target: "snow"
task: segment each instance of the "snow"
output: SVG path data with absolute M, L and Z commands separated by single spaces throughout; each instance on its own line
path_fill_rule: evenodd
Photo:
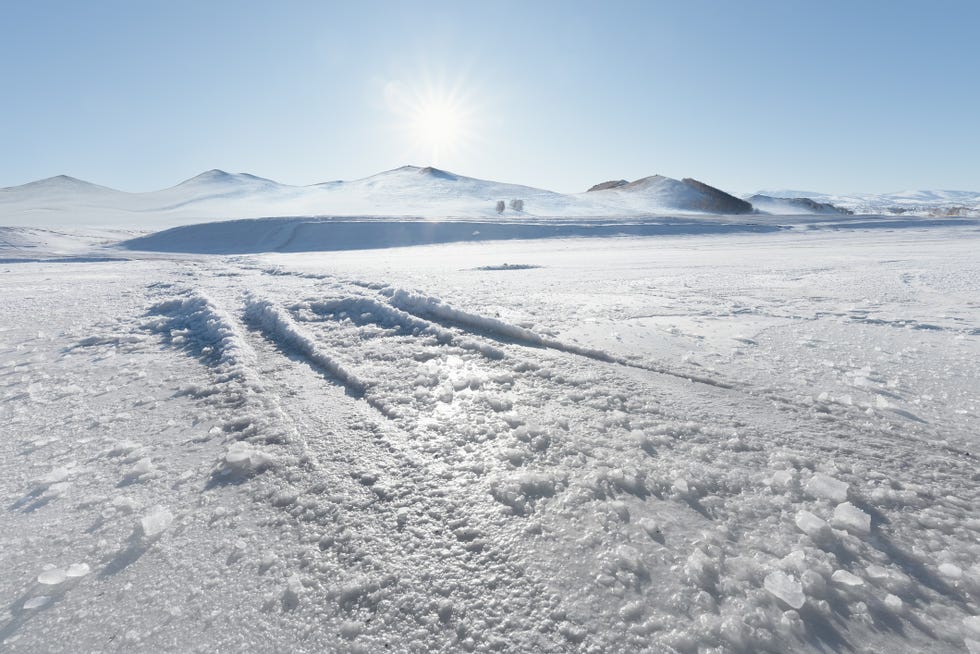
M 405 166 L 360 179 L 294 186 L 249 174 L 210 170 L 163 190 L 133 193 L 119 191 L 62 175 L 0 190 L 0 226 L 19 226 L 59 232 L 84 228 L 144 230 L 214 221 L 270 217 L 368 217 L 489 220 L 480 232 L 501 218 L 519 222 L 544 218 L 599 217 L 616 220 L 656 215 L 696 217 L 716 213 L 746 214 L 751 210 L 738 199 L 689 179 L 679 180 L 655 174 L 618 187 L 579 193 L 561 193 L 516 184 L 477 179 L 428 167 Z M 804 218 L 815 210 L 780 198 L 804 198 L 841 207 L 859 214 L 902 216 L 980 216 L 980 192 L 956 191 L 915 191 L 880 195 L 858 194 L 840 196 L 792 191 L 769 191 L 754 209 L 764 212 Z M 508 208 L 499 216 L 495 206 L 502 199 Z M 512 200 L 523 200 L 523 210 L 511 209 Z
M 819 651 L 970 652 L 980 643 L 980 493 L 977 486 L 980 336 L 978 232 L 971 222 L 863 225 L 844 217 L 810 216 L 787 222 L 760 216 L 764 230 L 739 229 L 722 217 L 647 236 L 563 235 L 364 249 L 329 248 L 329 230 L 316 249 L 202 255 L 189 234 L 170 236 L 183 253 L 105 247 L 108 237 L 58 231 L 64 255 L 31 256 L 21 244 L 46 232 L 31 227 L 0 268 L 4 318 L 0 326 L 0 492 L 5 498 L 0 546 L 0 640 L 3 651 L 521 651 L 810 652 Z M 193 183 L 215 192 L 233 184 L 215 172 Z M 244 198 L 271 182 L 236 179 Z M 373 221 L 397 243 L 400 221 Z M 262 242 L 251 222 L 239 230 L 250 246 Z M 398 174 L 376 185 L 400 185 Z

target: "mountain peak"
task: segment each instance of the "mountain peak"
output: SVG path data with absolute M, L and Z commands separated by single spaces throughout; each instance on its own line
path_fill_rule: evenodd
M 65 187 L 71 186 L 76 187 L 95 187 L 99 185 L 67 175 L 62 174 L 35 181 L 30 183 L 38 186 Z
M 272 180 L 246 173 L 230 173 L 220 169 L 211 169 L 183 181 L 176 186 L 204 184 L 240 184 L 249 183 L 253 184 L 258 183 L 268 185 L 277 185 L 278 183 Z
M 116 192 L 115 190 L 67 175 L 62 174 L 26 183 L 22 185 L 13 187 L 8 187 L 1 190 L 8 191 L 12 191 L 18 189 L 25 191 L 38 192 L 89 192 L 93 191 L 110 192 Z
M 234 176 L 229 173 L 220 169 L 210 169 L 186 180 L 182 183 L 197 181 L 214 181 L 228 179 Z

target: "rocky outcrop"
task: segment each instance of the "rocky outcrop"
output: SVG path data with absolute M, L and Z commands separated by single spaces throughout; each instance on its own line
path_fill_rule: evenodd
M 628 185 L 627 180 L 611 180 L 613 181 L 608 181 L 597 184 L 589 188 L 587 192 L 600 191 L 609 189 L 622 187 Z
M 710 213 L 725 214 L 748 214 L 754 211 L 752 204 L 697 180 L 690 178 L 683 178 L 682 183 L 700 192 L 703 198 L 695 203 L 694 209 Z

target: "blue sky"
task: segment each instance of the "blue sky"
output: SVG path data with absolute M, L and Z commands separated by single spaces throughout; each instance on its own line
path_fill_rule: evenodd
M 980 2 L 793 1 L 553 2 L 541 1 L 367 2 L 73 1 L 5 1 L 0 29 L 0 187 L 63 173 L 132 192 L 163 188 L 211 167 L 256 174 L 295 184 L 357 178 L 407 163 L 437 165 L 463 174 L 572 192 L 603 180 L 651 175 L 690 176 L 738 193 L 767 188 L 880 192 L 914 188 L 980 189 Z M 448 109 L 454 130 L 434 136 L 419 126 L 433 102 Z

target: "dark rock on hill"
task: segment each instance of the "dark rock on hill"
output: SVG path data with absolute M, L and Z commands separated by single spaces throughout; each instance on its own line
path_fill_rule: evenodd
M 680 181 L 686 185 L 699 191 L 704 198 L 696 203 L 693 208 L 710 213 L 727 214 L 748 214 L 754 211 L 752 204 L 692 178 L 685 178 Z
M 612 181 L 608 181 L 597 184 L 588 189 L 587 193 L 588 192 L 598 191 L 616 188 L 628 185 L 627 180 L 614 180 Z

